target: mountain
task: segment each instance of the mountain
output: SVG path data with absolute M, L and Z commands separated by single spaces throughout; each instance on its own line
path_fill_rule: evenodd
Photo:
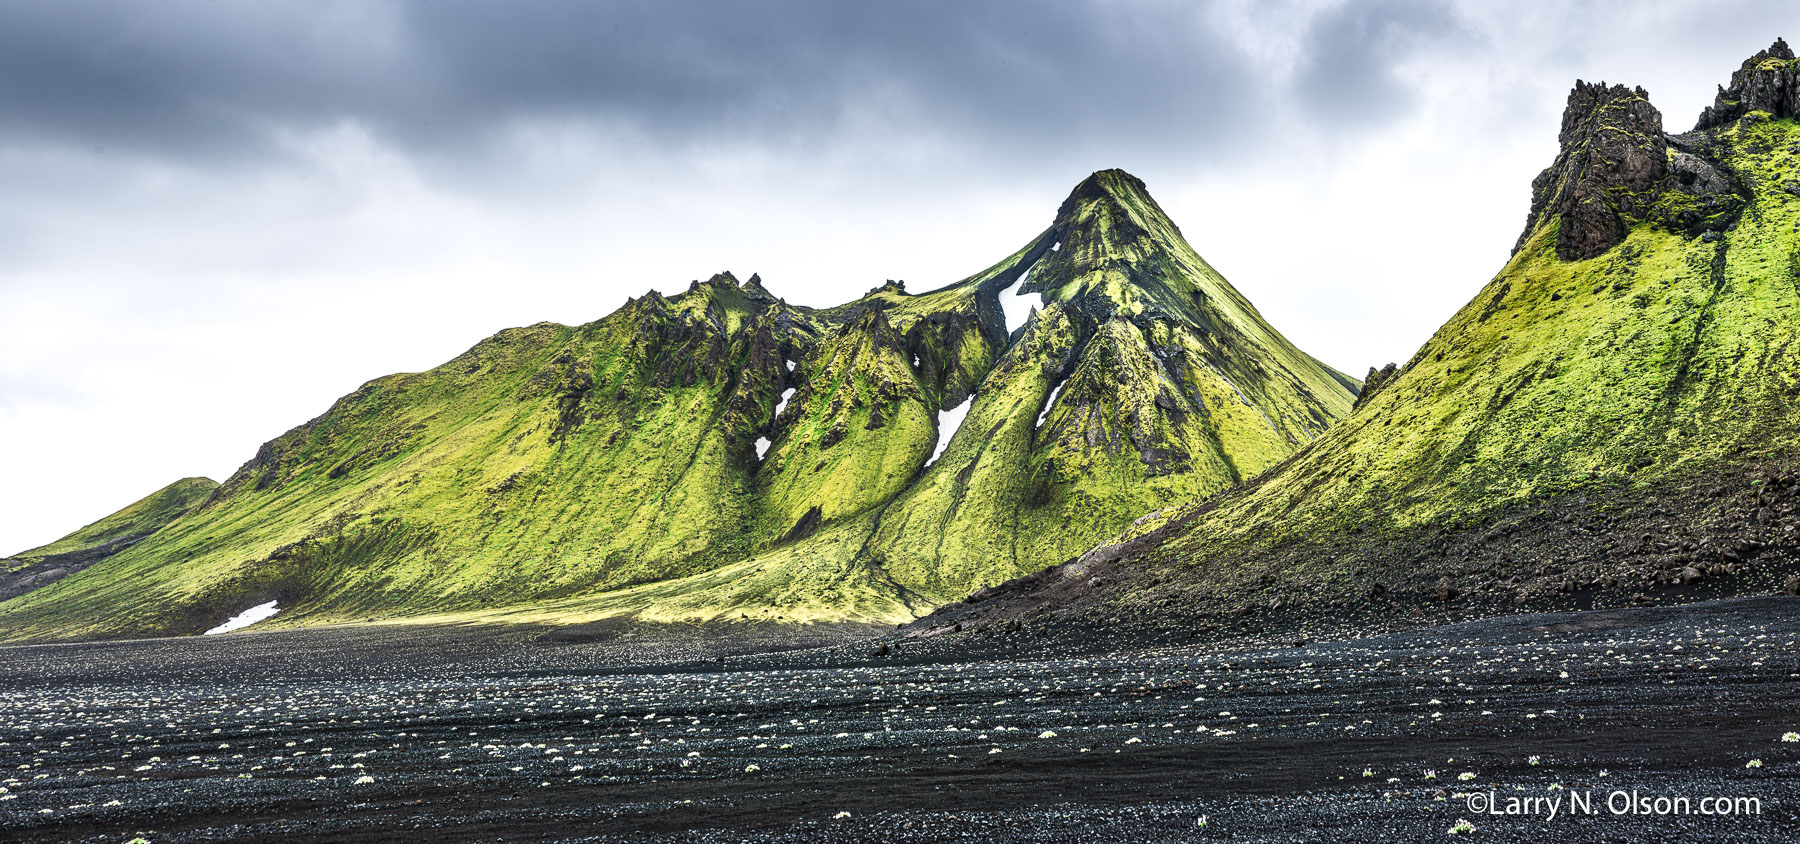
M 1305 355 L 1280 336 L 1236 290 L 1198 256 L 1136 178 L 1120 171 L 1102 171 L 1078 185 L 1051 226 L 1052 249 L 1035 262 L 1020 288 L 1046 299 L 982 384 L 962 426 L 940 460 L 884 513 L 873 531 L 872 552 L 898 581 L 933 603 L 958 598 L 977 588 L 1066 559 L 1123 524 L 1169 502 L 1191 500 L 1235 485 L 1277 462 L 1347 412 L 1357 383 Z
M 1692 132 L 1669 135 L 1643 89 L 1578 82 L 1566 103 L 1557 158 L 1533 183 L 1531 215 L 1509 263 L 1405 364 L 1372 371 L 1353 413 L 1251 484 L 1141 522 L 1071 563 L 998 588 L 995 600 L 951 609 L 925 626 L 976 625 L 1048 614 L 1098 619 L 1176 617 L 1191 631 L 1195 616 L 1256 621 L 1334 613 L 1487 612 L 1683 600 L 1737 592 L 1800 591 L 1796 468 L 1800 466 L 1800 129 L 1794 54 L 1780 42 L 1746 62 Z
M 651 292 L 598 321 L 575 328 L 547 323 L 501 332 L 433 371 L 374 379 L 314 419 L 269 442 L 200 505 L 156 534 L 95 566 L 0 605 L 0 639 L 197 633 L 252 605 L 277 600 L 275 626 L 387 619 L 574 623 L 594 620 L 896 623 L 993 584 L 1063 561 L 1161 505 L 1222 491 L 1278 462 L 1348 412 L 1359 384 L 1297 350 L 1197 254 L 1134 176 L 1103 170 L 1079 184 L 1046 230 L 985 272 L 918 295 L 891 281 L 840 307 L 817 309 L 787 304 L 761 284 L 722 273 L 670 297 Z M 1038 310 L 1011 326 L 1001 296 L 1035 291 Z
M 169 524 L 209 496 L 219 484 L 205 477 L 191 477 L 174 482 L 112 514 L 52 543 L 25 551 L 0 561 L 0 602 L 51 583 L 127 549 Z

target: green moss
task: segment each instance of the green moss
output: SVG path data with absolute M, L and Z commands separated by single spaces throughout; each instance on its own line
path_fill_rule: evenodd
M 16 554 L 8 560 L 15 563 L 32 562 L 55 556 L 76 555 L 103 550 L 108 546 L 136 540 L 156 532 L 206 499 L 219 484 L 207 478 L 193 477 L 174 482 L 112 514 L 54 542 Z
M 890 499 L 906 486 L 931 453 L 933 420 L 928 392 L 918 382 L 900 336 L 881 310 L 871 310 L 826 342 L 802 366 L 807 379 L 798 390 L 756 482 L 765 499 L 760 537 L 768 542 L 790 534 L 817 507 L 821 524 L 855 515 Z
M 1780 188 L 1780 151 L 1800 140 L 1800 127 L 1781 121 L 1720 132 L 1727 164 L 1757 186 L 1735 229 L 1712 243 L 1644 223 L 1633 228 L 1622 244 L 1590 260 L 1562 261 L 1554 254 L 1555 226 L 1540 227 L 1499 275 L 1430 339 L 1390 385 L 1259 483 L 1219 498 L 1157 553 L 1165 561 L 1206 567 L 1208 588 L 1225 592 L 1263 576 L 1257 552 L 1296 541 L 1326 542 L 1357 529 L 1396 533 L 1473 524 L 1507 507 L 1581 489 L 1655 482 L 1746 454 L 1791 453 L 1800 443 L 1800 296 L 1794 255 L 1800 250 L 1800 201 Z M 1308 570 L 1283 573 L 1298 581 L 1319 584 L 1354 577 L 1328 560 L 1314 560 Z

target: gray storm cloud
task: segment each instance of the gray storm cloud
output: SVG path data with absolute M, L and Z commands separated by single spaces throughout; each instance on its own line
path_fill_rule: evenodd
M 931 7 L 828 2 L 585 3 L 527 0 L 523 2 L 195 3 L 9 4 L 0 8 L 0 105 L 9 116 L 0 133 L 18 139 L 223 158 L 264 152 L 271 129 L 354 119 L 405 147 L 439 151 L 475 141 L 514 121 L 546 119 L 624 123 L 668 143 L 693 144 L 720 138 L 825 142 L 848 114 L 875 98 L 899 99 L 909 114 L 994 143 L 1052 148 L 1100 142 L 1124 123 L 1143 139 L 1169 145 L 1221 143 L 1244 134 L 1268 92 L 1256 69 L 1194 6 L 978 3 Z

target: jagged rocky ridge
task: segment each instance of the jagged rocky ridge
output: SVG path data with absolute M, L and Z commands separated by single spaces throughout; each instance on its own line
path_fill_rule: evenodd
M 1390 619 L 1410 613 L 1484 613 L 1681 600 L 1745 592 L 1800 592 L 1800 221 L 1800 126 L 1772 93 L 1790 90 L 1769 79 L 1792 68 L 1779 41 L 1734 75 L 1727 105 L 1753 107 L 1721 122 L 1716 105 L 1696 132 L 1671 137 L 1641 89 L 1577 83 L 1562 122 L 1562 152 L 1533 186 L 1532 219 L 1510 262 L 1403 366 L 1372 371 L 1354 412 L 1267 474 L 1205 502 L 1150 517 L 1074 561 L 1003 585 L 918 623 L 915 632 L 1045 630 L 1062 625 L 1185 633 L 1222 624 L 1298 624 L 1324 616 Z
M 1661 116 L 1643 89 L 1578 81 L 1570 94 L 1559 135 L 1560 151 L 1555 161 L 1533 181 L 1531 208 L 1526 227 L 1514 248 L 1516 255 L 1541 228 L 1554 227 L 1556 255 L 1566 261 L 1593 258 L 1620 244 L 1634 223 L 1654 222 L 1672 230 L 1694 235 L 1727 228 L 1741 211 L 1749 191 L 1720 162 L 1721 153 L 1707 134 L 1665 135 Z
M 1274 464 L 1348 412 L 1357 384 L 1294 348 L 1189 246 L 1134 176 L 1105 170 L 1079 184 L 1048 229 L 992 268 L 940 289 L 913 295 L 892 281 L 845 305 L 821 310 L 787 304 L 761 284 L 722 273 L 673 297 L 651 292 L 588 326 L 538 325 L 501 332 L 433 371 L 381 377 L 342 399 L 323 415 L 271 441 L 195 509 L 105 563 L 0 605 L 0 638 L 195 633 L 252 604 L 280 600 L 279 625 L 399 618 L 570 622 L 625 616 L 654 621 L 904 622 L 950 599 L 1066 559 L 1160 505 L 1216 493 Z M 1043 307 L 1009 333 L 999 299 L 1025 282 Z M 952 438 L 938 421 L 952 407 L 968 414 Z
M 1729 86 L 1720 86 L 1713 105 L 1703 111 L 1695 127 L 1697 131 L 1719 128 L 1761 111 L 1765 118 L 1790 119 L 1800 117 L 1800 63 L 1785 40 L 1778 38 L 1770 48 L 1759 52 L 1745 61 L 1732 75 Z

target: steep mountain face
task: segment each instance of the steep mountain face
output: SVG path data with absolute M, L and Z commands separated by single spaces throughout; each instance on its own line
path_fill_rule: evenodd
M 1048 304 L 1030 319 L 980 389 L 965 421 L 941 459 L 884 514 L 871 547 L 897 581 L 937 602 L 1067 559 L 1114 529 L 1159 507 L 1211 495 L 1259 473 L 1319 434 L 1349 410 L 1357 383 L 1305 355 L 1274 330 L 1240 294 L 1199 257 L 1134 176 L 1114 170 L 1096 173 L 1074 189 L 1050 230 L 1051 248 L 1031 266 L 1023 290 L 1040 291 Z
M 1578 83 L 1564 115 L 1561 154 L 1534 186 L 1532 220 L 1511 262 L 1402 367 L 1374 372 L 1354 412 L 1276 469 L 1208 502 L 1146 520 L 1073 563 L 1005 587 L 968 622 L 1084 605 L 1100 618 L 1160 613 L 1277 613 L 1295 608 L 1380 609 L 1401 598 L 1500 607 L 1643 601 L 1663 596 L 1791 588 L 1800 543 L 1794 471 L 1800 452 L 1800 288 L 1800 124 L 1762 108 L 1688 135 L 1668 136 L 1641 90 Z M 1776 72 L 1787 49 L 1780 42 L 1734 77 L 1733 90 L 1777 90 L 1744 76 Z
M 1280 460 L 1349 410 L 1357 384 L 1294 348 L 1194 252 L 1133 176 L 1108 170 L 1081 183 L 1048 230 L 996 265 L 963 281 L 915 296 L 892 281 L 843 306 L 819 310 L 788 305 L 761 285 L 721 274 L 671 298 L 651 292 L 588 326 L 539 325 L 504 331 L 433 371 L 377 379 L 336 403 L 327 413 L 271 441 L 194 511 L 103 565 L 0 605 L 0 638 L 196 632 L 249 605 L 277 599 L 280 625 L 395 617 L 563 622 L 619 616 L 655 621 L 897 622 L 986 586 L 1062 561 L 1153 509 L 1230 487 Z M 998 297 L 1027 277 L 1044 308 L 1010 333 Z
M 1138 398 L 1184 415 L 1189 408 L 1213 424 L 1203 438 L 1217 444 L 1220 460 L 1231 466 L 1234 479 L 1248 478 L 1291 451 L 1291 447 L 1316 436 L 1348 409 L 1343 400 L 1356 391 L 1358 382 L 1332 370 L 1294 347 L 1264 320 L 1255 308 L 1194 251 L 1135 176 L 1115 170 L 1099 172 L 1079 186 L 1060 210 L 1056 231 L 1067 234 L 1062 247 L 1044 258 L 1025 289 L 1043 291 L 1048 300 L 1063 303 L 1101 323 L 1110 350 L 1127 357 L 1146 352 L 1155 359 L 1160 395 L 1143 394 Z M 1253 409 L 1253 414 L 1230 412 L 1235 405 Z M 1171 457 L 1179 462 L 1190 456 L 1177 453 Z
M 193 477 L 174 482 L 106 517 L 52 543 L 25 551 L 0 561 L 0 602 L 49 584 L 131 547 L 167 525 L 207 498 L 219 484 L 207 478 Z

